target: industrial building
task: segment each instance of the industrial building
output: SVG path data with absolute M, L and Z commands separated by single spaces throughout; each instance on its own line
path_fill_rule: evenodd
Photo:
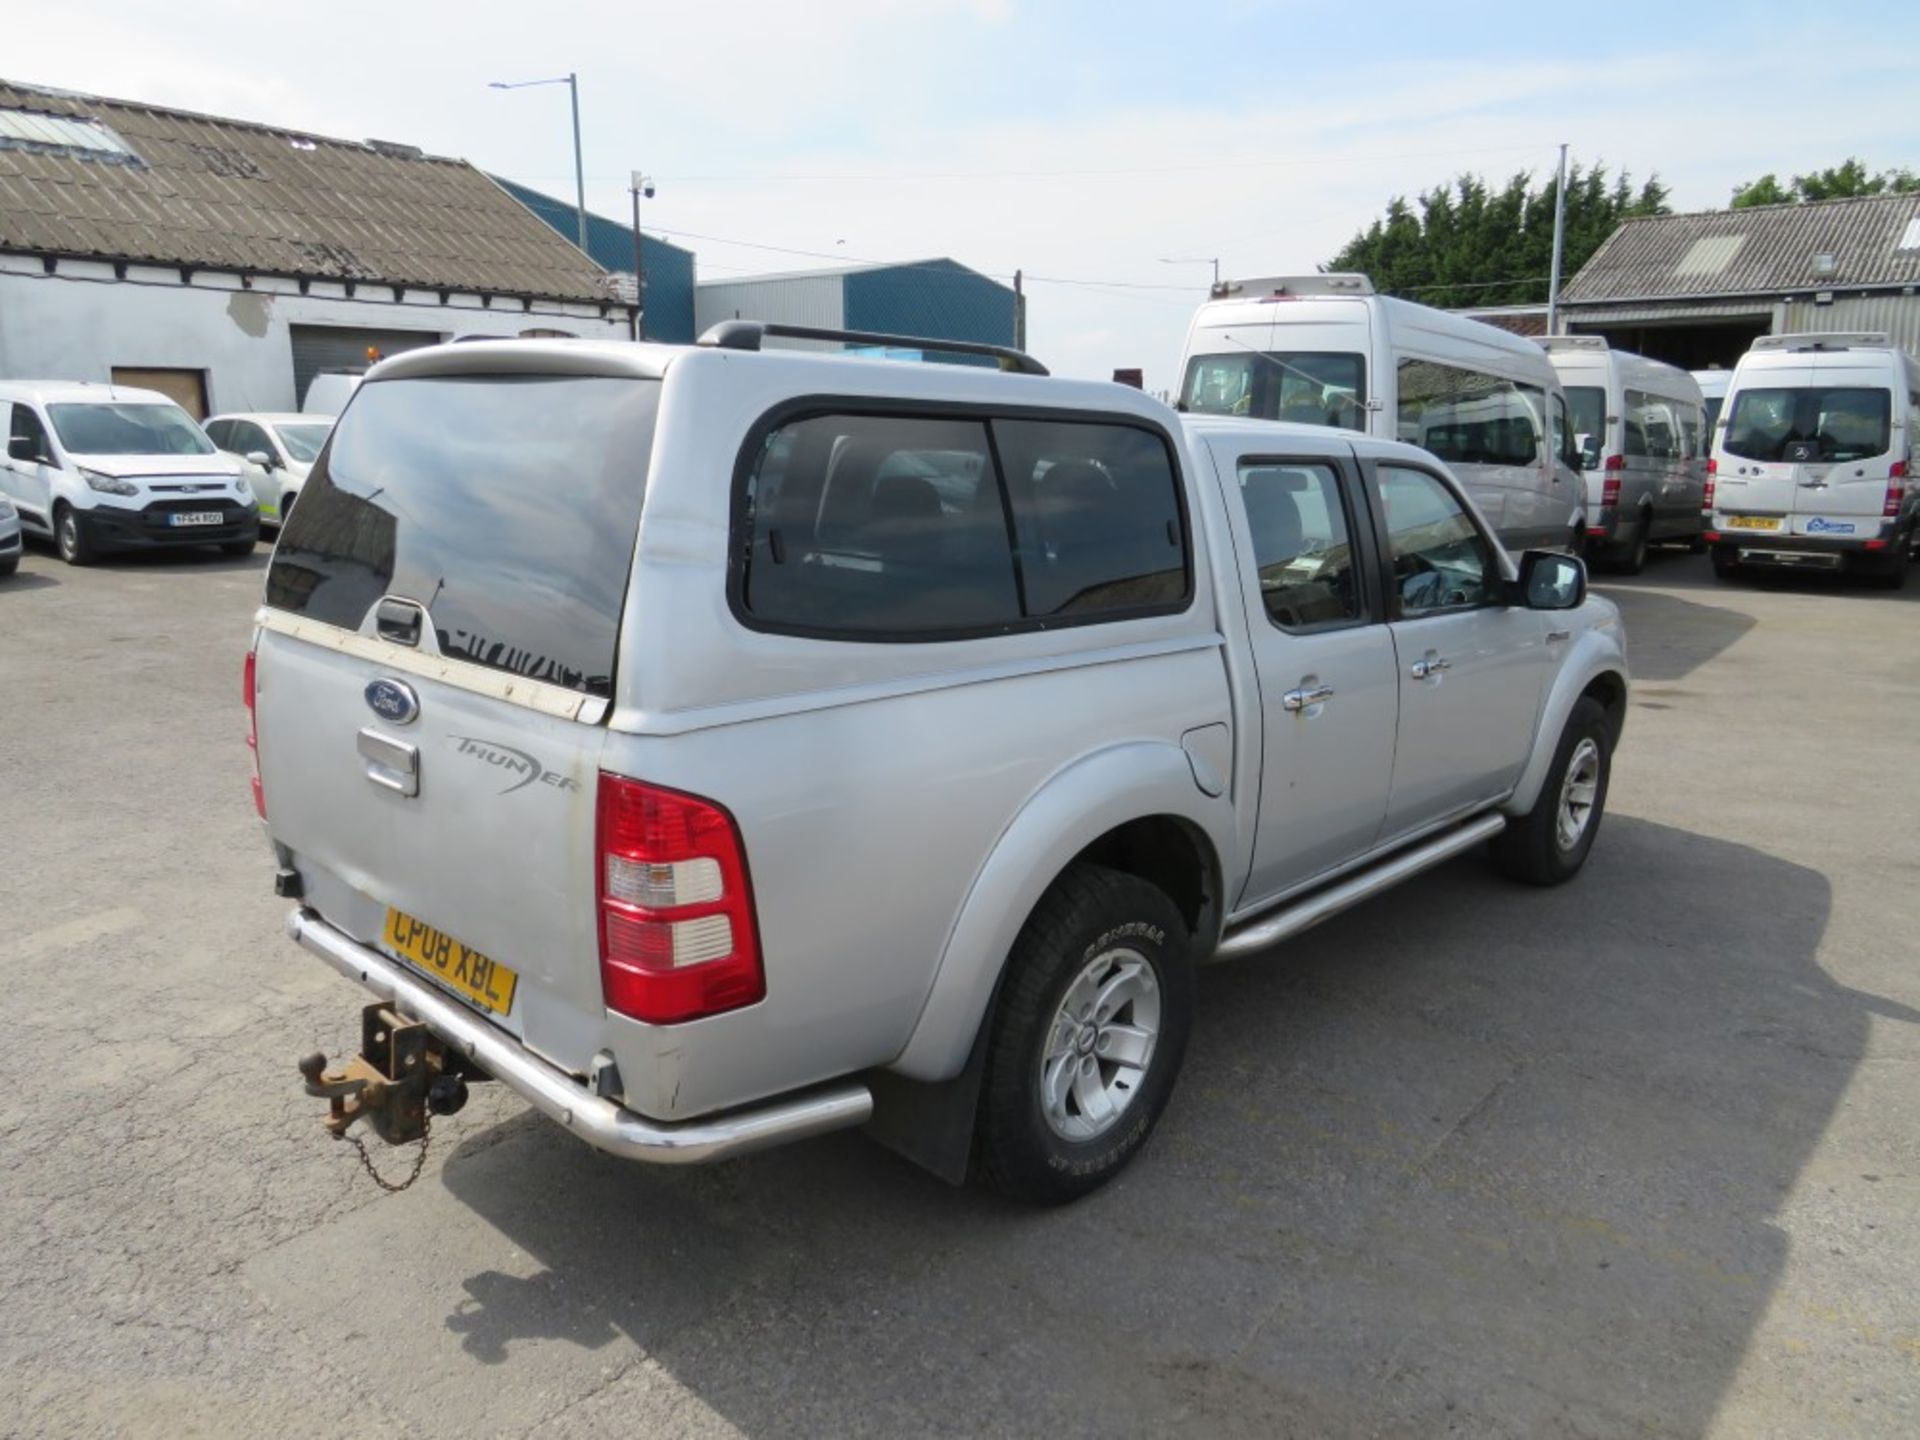
M 348 141 L 148 105 L 0 81 L 0 377 L 116 381 L 165 390 L 192 412 L 296 409 L 314 373 L 461 336 L 559 335 L 625 338 L 634 315 L 605 271 L 476 167 L 395 143 Z
M 693 252 L 643 230 L 641 254 L 646 273 L 643 325 L 646 339 L 689 344 L 696 338 L 695 309 L 696 264 Z M 634 295 L 635 244 L 632 222 L 621 222 L 587 211 L 587 252 L 596 263 L 612 274 L 622 301 L 632 303 Z M 571 243 L 577 242 L 579 212 L 576 205 L 496 175 L 495 181 Z
M 1811 331 L 1885 331 L 1901 347 L 1920 354 L 1920 194 L 1904 194 L 1628 219 L 1608 238 L 1568 284 L 1562 296 L 1562 328 L 1571 333 L 1605 335 L 1611 344 L 1692 369 L 1733 365 L 1759 335 Z
M 739 318 L 829 328 L 1016 346 L 1023 335 L 1022 298 L 1015 290 L 948 258 L 702 282 L 696 287 L 695 326 L 700 331 L 720 321 Z

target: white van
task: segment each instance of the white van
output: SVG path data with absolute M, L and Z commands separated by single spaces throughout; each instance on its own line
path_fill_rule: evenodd
M 1495 327 L 1378 293 L 1364 274 L 1324 274 L 1222 282 L 1192 318 L 1183 356 L 1182 410 L 1321 424 L 1417 444 L 1453 466 L 1510 549 L 1578 546 L 1585 529 L 1585 502 L 1563 396 L 1554 369 L 1536 344 Z
M 1710 438 L 1715 429 L 1724 404 L 1732 374 L 1730 370 L 1718 367 L 1688 372 L 1699 386 L 1706 415 L 1706 428 Z
M 18 511 L 23 530 L 51 540 L 66 563 L 81 566 L 110 551 L 213 545 L 233 557 L 251 554 L 258 537 L 259 511 L 239 462 L 219 453 L 200 426 L 166 394 L 122 385 L 54 381 L 0 381 L 0 423 L 7 435 L 7 452 L 0 464 L 0 492 Z
M 1708 530 L 1716 573 L 1728 577 L 1745 565 L 1847 570 L 1892 588 L 1903 585 L 1915 536 L 1919 497 L 1912 486 L 1916 414 L 1920 412 L 1920 361 L 1891 344 L 1886 333 L 1834 333 L 1762 336 L 1736 366 L 1713 447 L 1707 499 Z
M 1642 568 L 1650 544 L 1679 541 L 1699 547 L 1708 432 L 1700 388 L 1688 371 L 1611 346 L 1600 336 L 1555 336 L 1539 339 L 1562 381 L 1586 484 L 1588 548 L 1594 559 L 1635 574 Z

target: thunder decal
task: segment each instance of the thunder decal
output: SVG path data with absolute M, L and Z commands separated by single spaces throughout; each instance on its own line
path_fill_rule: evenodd
M 495 767 L 509 783 L 498 794 L 506 795 L 537 782 L 564 790 L 578 789 L 577 783 L 573 778 L 549 769 L 527 752 L 500 742 L 473 737 L 450 737 L 457 742 L 456 754 Z

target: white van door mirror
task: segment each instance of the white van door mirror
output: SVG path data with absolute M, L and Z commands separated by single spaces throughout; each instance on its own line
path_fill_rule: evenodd
M 277 462 L 269 453 L 259 450 L 246 452 L 244 459 L 249 463 L 263 469 L 270 470 L 276 468 Z

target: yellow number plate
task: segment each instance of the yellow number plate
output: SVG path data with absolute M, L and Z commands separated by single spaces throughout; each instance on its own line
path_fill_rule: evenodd
M 1778 531 L 1781 527 L 1781 521 L 1778 517 L 1746 515 L 1734 515 L 1727 517 L 1726 524 L 1728 528 L 1762 531 Z
M 383 935 L 385 942 L 412 964 L 429 973 L 485 1009 L 503 1015 L 511 1009 L 518 978 L 515 971 L 397 909 L 388 908 Z

